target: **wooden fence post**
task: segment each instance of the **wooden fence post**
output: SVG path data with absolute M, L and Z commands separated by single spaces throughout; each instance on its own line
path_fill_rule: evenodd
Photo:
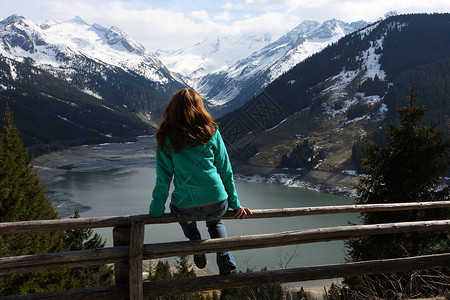
M 143 300 L 143 283 L 142 272 L 143 258 L 144 244 L 145 223 L 141 221 L 132 222 L 131 231 L 130 245 L 129 260 L 129 282 L 130 300 Z
M 125 259 L 121 261 L 114 264 L 115 284 L 117 286 L 129 286 L 129 278 L 130 268 L 129 259 Z M 119 246 L 126 246 L 130 245 L 131 226 L 127 226 L 123 227 L 113 227 L 113 243 L 114 247 Z M 129 299 L 128 297 L 123 300 Z

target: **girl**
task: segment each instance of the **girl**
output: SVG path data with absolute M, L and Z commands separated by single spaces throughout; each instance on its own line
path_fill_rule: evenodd
M 251 213 L 250 209 L 241 206 L 235 188 L 232 169 L 224 143 L 218 129 L 218 124 L 214 122 L 210 114 L 205 110 L 201 96 L 196 92 L 190 89 L 183 89 L 172 96 L 163 114 L 163 120 L 156 135 L 158 144 L 156 156 L 156 169 L 157 177 L 149 212 L 154 217 L 159 217 L 163 215 L 166 201 L 168 197 L 170 184 L 173 177 L 174 187 L 171 198 L 170 209 L 173 214 L 193 221 L 180 222 L 184 235 L 191 240 L 200 240 L 201 236 L 195 220 L 205 220 L 211 238 L 218 238 L 227 237 L 225 226 L 223 221 L 219 219 L 230 207 L 236 211 L 234 218 L 242 219 Z M 217 253 L 217 262 L 220 274 L 228 274 L 236 267 L 234 259 L 230 251 Z M 204 268 L 206 264 L 206 254 L 194 255 L 194 262 L 198 268 Z

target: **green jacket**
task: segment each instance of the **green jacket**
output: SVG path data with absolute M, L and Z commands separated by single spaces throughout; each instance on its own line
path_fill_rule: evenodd
M 218 129 L 206 145 L 199 145 L 192 148 L 186 147 L 178 153 L 173 152 L 169 153 L 166 151 L 167 147 L 163 149 L 157 146 L 156 159 L 156 175 L 157 173 L 156 185 L 152 194 L 153 199 L 151 202 L 149 212 L 153 217 L 158 217 L 163 215 L 165 208 L 165 204 L 168 198 L 170 184 L 173 177 L 174 187 L 171 197 L 171 201 L 176 205 L 184 207 L 188 207 L 201 206 L 218 202 L 229 199 L 229 206 L 233 209 L 237 209 L 240 205 L 234 183 L 232 169 L 225 145 Z

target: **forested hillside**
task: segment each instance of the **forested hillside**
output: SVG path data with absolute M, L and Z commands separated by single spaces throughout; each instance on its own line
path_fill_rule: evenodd
M 19 64 L 3 58 L 0 62 L 1 77 L 3 85 L 9 84 L 15 88 L 2 90 L 1 95 L 0 110 L 5 111 L 6 102 L 14 113 L 23 138 L 26 145 L 47 144 L 57 141 L 61 143 L 92 142 L 106 141 L 107 134 L 117 136 L 130 137 L 137 133 L 145 132 L 147 126 L 135 116 L 123 109 L 117 107 L 109 108 L 95 97 L 85 93 L 76 88 L 73 83 L 60 79 L 45 71 L 37 69 L 29 63 Z M 14 80 L 5 76 L 10 68 L 14 68 L 16 74 L 21 80 Z
M 275 167 L 279 166 L 283 156 L 289 156 L 297 144 L 307 139 L 315 150 L 311 160 L 321 152 L 324 158 L 315 168 L 331 171 L 350 169 L 356 169 L 351 160 L 351 149 L 354 144 L 378 131 L 383 124 L 395 122 L 398 107 L 405 105 L 411 86 L 418 95 L 417 104 L 425 104 L 429 109 L 426 120 L 427 125 L 437 121 L 439 129 L 449 131 L 449 121 L 450 103 L 447 98 L 450 92 L 450 73 L 449 65 L 450 53 L 450 14 L 418 14 L 394 16 L 378 22 L 343 38 L 299 64 L 288 72 L 281 76 L 244 107 L 223 117 L 221 125 L 227 144 L 232 150 L 234 157 L 252 165 Z

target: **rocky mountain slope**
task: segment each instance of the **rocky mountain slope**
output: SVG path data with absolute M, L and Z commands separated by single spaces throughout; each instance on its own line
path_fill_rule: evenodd
M 155 55 L 164 62 L 165 65 L 172 71 L 178 74 L 193 88 L 199 90 L 198 84 L 204 76 L 209 74 L 228 70 L 233 65 L 238 61 L 248 56 L 266 46 L 273 40 L 272 33 L 268 32 L 260 35 L 218 36 L 214 38 L 207 38 L 200 42 L 186 48 L 174 50 L 163 50 L 159 49 L 155 51 Z
M 313 169 L 343 173 L 356 168 L 351 154 L 353 146 L 366 137 L 382 140 L 380 129 L 384 123 L 395 122 L 397 108 L 405 105 L 412 85 L 418 96 L 418 104 L 428 105 L 427 124 L 437 123 L 444 132 L 449 132 L 449 122 L 450 104 L 448 100 L 450 71 L 450 14 L 417 14 L 390 17 L 349 35 L 310 57 L 276 79 L 262 92 L 244 106 L 221 119 L 221 132 L 233 157 L 250 165 L 281 170 L 282 161 L 291 163 L 283 165 L 288 171 L 301 172 L 306 167 L 300 166 L 300 154 L 304 155 L 309 148 L 313 150 L 307 161 L 317 161 Z
M 204 77 L 199 84 L 199 90 L 207 95 L 212 111 L 219 115 L 229 112 L 243 105 L 260 92 L 271 82 L 311 55 L 320 51 L 327 46 L 337 41 L 344 36 L 366 25 L 363 21 L 350 24 L 333 19 L 322 23 L 311 21 L 305 21 L 282 37 L 246 58 L 239 61 L 228 70 L 214 73 Z
M 49 21 L 39 26 L 22 17 L 13 15 L 0 22 L 0 108 L 3 112 L 7 101 L 13 113 L 27 145 L 38 144 L 46 144 L 57 141 L 62 144 L 98 141 L 106 141 L 148 133 L 150 127 L 158 120 L 167 101 L 175 90 L 186 85 L 166 68 L 156 57 L 137 42 L 115 27 L 105 28 L 97 24 L 89 25 L 78 17 L 66 22 Z
M 219 116 L 240 107 L 261 91 L 271 82 L 309 56 L 320 51 L 328 45 L 335 42 L 344 36 L 367 25 L 364 21 L 355 22 L 350 24 L 333 19 L 322 23 L 314 21 L 304 21 L 295 28 L 275 41 L 271 42 L 271 34 L 266 34 L 259 37 L 242 37 L 238 39 L 218 38 L 212 42 L 205 41 L 189 48 L 172 52 L 159 53 L 159 57 L 173 70 L 181 73 L 184 79 L 204 96 L 208 103 L 210 110 L 214 115 Z

